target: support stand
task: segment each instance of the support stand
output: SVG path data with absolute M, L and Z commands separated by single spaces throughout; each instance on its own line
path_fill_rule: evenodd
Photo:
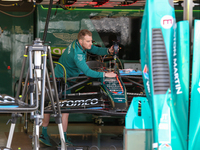
M 39 128 L 42 123 L 42 119 L 44 118 L 44 113 L 45 91 L 45 84 L 47 85 L 48 89 L 51 89 L 49 76 L 48 75 L 46 64 L 47 60 L 47 53 L 49 58 L 50 63 L 50 67 L 52 74 L 54 90 L 55 90 L 55 100 L 57 104 L 57 107 L 55 108 L 53 97 L 51 90 L 49 90 L 49 97 L 52 105 L 53 115 L 55 118 L 55 120 L 58 125 L 60 135 L 61 143 L 61 150 L 67 150 L 62 125 L 61 115 L 61 111 L 59 105 L 59 101 L 56 82 L 55 77 L 53 63 L 51 55 L 51 51 L 50 46 L 47 46 L 43 45 L 43 41 L 41 41 L 38 37 L 34 42 L 33 46 L 26 46 L 25 51 L 19 82 L 17 93 L 15 98 L 18 103 L 23 103 L 25 100 L 29 92 L 30 105 L 29 105 L 25 103 L 23 105 L 27 106 L 25 108 L 21 108 L 21 106 L 14 108 L 9 109 L 7 112 L 5 108 L 1 109 L 0 107 L 0 112 L 3 111 L 3 112 L 12 113 L 12 122 L 6 147 L 6 149 L 11 149 L 12 137 L 13 137 L 16 121 L 19 116 L 21 116 L 22 115 L 17 113 L 21 113 L 23 112 L 27 113 L 30 112 L 31 116 L 29 118 L 34 119 L 33 140 L 32 138 L 33 149 L 35 150 L 39 150 Z M 29 67 L 28 72 L 26 76 L 25 83 L 22 93 L 21 98 L 21 100 L 18 100 L 22 83 L 22 80 L 25 68 L 27 54 L 28 52 L 29 63 Z M 37 109 L 38 107 L 38 102 L 40 99 L 40 109 Z M 32 107 L 36 105 L 37 107 Z
M 12 114 L 11 125 L 10 130 L 8 138 L 6 147 L 9 148 L 11 147 L 11 144 L 13 136 L 16 123 L 18 117 L 21 117 L 21 114 L 13 114 L 15 113 Z

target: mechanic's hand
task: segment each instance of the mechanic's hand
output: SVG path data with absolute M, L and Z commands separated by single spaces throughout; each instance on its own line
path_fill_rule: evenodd
M 114 45 L 112 45 L 108 50 L 111 55 L 113 55 L 114 51 L 114 47 L 113 49 Z
M 117 74 L 113 72 L 106 72 L 105 75 L 105 77 L 116 77 Z

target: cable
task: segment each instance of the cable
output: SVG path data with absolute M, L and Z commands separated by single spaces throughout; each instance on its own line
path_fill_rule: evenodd
M 117 58 L 120 63 L 122 69 L 124 69 L 120 59 L 117 57 Z
M 58 62 L 53 61 L 55 62 L 52 63 L 55 63 L 59 65 L 63 68 L 65 77 L 65 83 L 67 83 L 67 75 L 65 67 L 60 63 Z
M 0 6 L 7 7 L 14 6 L 18 6 L 19 4 L 18 3 L 5 5 L 6 4 L 1 4 L 0 2 Z M 23 1 L 22 5 L 24 3 Z
M 5 5 L 7 4 L 1 4 L 0 2 L 0 6 L 6 7 L 15 6 L 21 6 L 24 2 L 23 0 L 23 2 L 19 4 L 18 3 L 10 4 Z
M 21 18 L 24 17 L 28 16 L 34 12 L 36 4 L 35 6 L 35 3 L 34 3 L 32 11 L 25 15 L 19 16 L 13 15 L 5 12 L 1 10 L 0 11 L 2 13 L 11 17 Z
M 43 42 L 45 42 L 48 28 L 50 18 L 52 6 L 53 4 L 53 0 L 50 0 L 49 4 L 48 11 L 46 19 L 44 31 L 43 36 Z

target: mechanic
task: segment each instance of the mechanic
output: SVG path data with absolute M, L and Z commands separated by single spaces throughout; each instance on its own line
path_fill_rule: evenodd
M 115 77 L 116 75 L 115 73 L 111 72 L 98 72 L 90 69 L 86 63 L 86 59 L 87 53 L 88 52 L 99 55 L 103 55 L 112 54 L 114 53 L 113 45 L 109 48 L 103 48 L 95 46 L 92 43 L 92 34 L 89 30 L 85 29 L 82 29 L 78 34 L 78 38 L 69 45 L 59 59 L 59 63 L 60 63 L 65 67 L 67 74 L 67 78 L 71 77 L 75 77 L 79 76 L 80 72 L 82 72 L 87 76 L 95 78 L 110 77 Z M 44 117 L 42 127 L 42 133 L 39 140 L 43 143 L 48 146 L 53 146 L 51 145 L 49 137 L 47 133 L 47 127 L 49 123 L 50 118 L 50 114 L 44 114 Z M 67 138 L 67 130 L 69 113 L 62 113 L 62 124 L 65 138 L 65 142 L 70 145 L 71 144 L 72 144 Z M 60 65 L 56 65 L 54 69 L 56 78 L 62 78 L 63 76 L 63 69 Z

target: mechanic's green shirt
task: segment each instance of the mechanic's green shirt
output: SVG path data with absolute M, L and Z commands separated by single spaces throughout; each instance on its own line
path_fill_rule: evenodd
M 66 69 L 67 77 L 75 77 L 79 76 L 80 72 L 82 72 L 87 76 L 95 78 L 100 78 L 104 76 L 104 72 L 98 72 L 90 69 L 86 63 L 87 52 L 88 52 L 99 55 L 107 55 L 108 53 L 108 49 L 106 48 L 102 48 L 92 45 L 91 49 L 87 50 L 89 49 L 83 50 L 83 49 L 80 45 L 78 41 L 79 40 L 75 40 L 66 48 L 64 52 L 59 59 L 59 63 L 61 63 Z M 54 70 L 55 72 L 55 76 L 59 78 L 62 77 L 63 77 L 63 70 L 61 66 L 57 64 Z

